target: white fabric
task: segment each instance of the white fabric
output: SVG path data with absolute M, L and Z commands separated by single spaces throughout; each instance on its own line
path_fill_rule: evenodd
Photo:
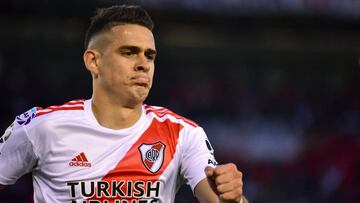
M 34 108 L 24 114 L 19 115 L 0 140 L 0 184 L 7 185 L 14 184 L 18 178 L 29 172 L 33 172 L 35 203 L 93 202 L 117 202 L 133 202 L 125 199 L 144 199 L 137 202 L 174 202 L 175 194 L 184 179 L 192 189 L 205 177 L 204 168 L 216 162 L 213 156 L 213 151 L 208 148 L 206 144 L 207 137 L 203 129 L 192 122 L 171 112 L 165 108 L 143 105 L 141 118 L 131 127 L 126 129 L 114 130 L 100 126 L 93 114 L 91 108 L 91 100 L 82 101 L 78 100 L 61 105 L 46 109 Z M 104 183 L 109 172 L 116 168 L 119 163 L 122 168 L 119 173 L 123 174 L 124 184 L 130 184 L 133 189 L 129 196 L 116 193 L 112 199 L 106 195 L 106 191 L 101 191 L 99 187 L 110 187 L 115 188 L 111 181 Z M 141 144 L 150 144 L 155 148 L 150 151 L 148 146 L 140 148 Z M 140 178 L 152 180 L 151 185 L 147 185 L 146 181 L 141 182 Z M 100 191 L 101 198 L 97 201 L 95 195 Z M 152 143 L 138 143 L 144 139 Z M 113 184 L 120 184 L 121 180 L 116 179 Z M 157 146 L 165 145 L 156 149 L 155 142 L 159 142 Z M 124 171 L 126 167 L 130 168 L 129 173 Z M 109 189 L 109 194 L 116 191 Z M 134 170 L 134 175 L 130 172 Z

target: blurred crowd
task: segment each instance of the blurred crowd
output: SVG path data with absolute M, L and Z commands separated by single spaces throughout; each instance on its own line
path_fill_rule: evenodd
M 163 14 L 153 10 L 156 26 L 155 33 L 159 55 L 157 60 L 154 87 L 146 103 L 168 107 L 174 111 L 199 123 L 205 130 L 215 150 L 218 163 L 235 162 L 244 175 L 244 193 L 252 203 L 355 203 L 360 199 L 360 95 L 358 89 L 360 85 L 360 68 L 358 58 L 360 54 L 360 21 L 339 21 L 329 18 L 324 19 L 301 17 L 284 18 L 272 17 L 237 17 L 221 18 L 217 16 L 191 13 L 179 17 L 179 11 L 173 13 L 162 10 Z M 82 64 L 82 36 L 87 23 L 86 17 L 77 19 L 72 16 L 64 19 L 52 16 L 45 20 L 33 13 L 29 18 L 12 19 L 8 16 L 1 16 L 0 21 L 5 29 L 0 30 L 0 89 L 1 95 L 0 116 L 0 130 L 4 131 L 17 115 L 35 106 L 46 106 L 64 103 L 74 98 L 91 98 L 91 78 Z M 32 182 L 30 173 L 0 193 L 0 203 L 32 203 Z M 189 187 L 182 187 L 177 196 L 177 203 L 196 202 Z M 188 18 L 197 19 L 192 24 Z M 54 26 L 61 23 L 63 27 Z

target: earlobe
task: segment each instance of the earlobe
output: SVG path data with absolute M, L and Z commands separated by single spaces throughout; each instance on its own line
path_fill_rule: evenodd
M 83 57 L 84 63 L 86 67 L 91 73 L 94 77 L 97 77 L 99 71 L 98 70 L 98 65 L 97 61 L 98 57 L 98 54 L 96 50 L 88 49 L 84 52 Z

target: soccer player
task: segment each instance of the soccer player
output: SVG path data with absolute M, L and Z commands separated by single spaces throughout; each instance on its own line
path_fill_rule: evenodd
M 198 200 L 203 203 L 222 202 L 248 202 L 243 195 L 242 174 L 233 163 L 218 165 L 214 157 L 212 148 L 203 129 L 194 122 L 165 108 L 143 104 L 147 97 L 153 81 L 156 48 L 152 32 L 153 22 L 145 10 L 138 6 L 121 5 L 98 10 L 92 20 L 85 37 L 85 51 L 83 57 L 86 68 L 90 71 L 93 81 L 93 94 L 90 100 L 73 100 L 62 105 L 45 108 L 35 107 L 16 117 L 14 121 L 0 138 L 0 188 L 15 183 L 18 178 L 29 172 L 33 174 L 34 197 L 36 203 L 75 203 L 79 202 L 100 203 L 133 203 L 174 202 L 175 194 L 183 182 L 189 184 Z

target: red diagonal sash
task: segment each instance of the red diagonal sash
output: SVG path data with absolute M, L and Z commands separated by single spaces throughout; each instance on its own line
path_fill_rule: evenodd
M 103 177 L 101 181 L 106 181 L 111 185 L 112 181 L 132 181 L 133 186 L 136 181 L 143 181 L 146 186 L 146 182 L 155 183 L 167 167 L 173 158 L 175 152 L 180 130 L 184 127 L 180 124 L 171 122 L 170 120 L 166 120 L 163 122 L 154 119 L 148 128 L 133 145 L 123 158 L 108 174 Z M 161 141 L 165 145 L 164 160 L 160 169 L 155 173 L 150 172 L 145 166 L 142 160 L 141 154 L 137 148 L 144 143 L 155 143 Z M 131 196 L 126 198 L 120 197 L 114 197 L 110 198 L 103 195 L 100 197 L 93 197 L 87 200 L 100 200 L 100 203 L 107 199 L 109 203 L 113 203 L 115 199 L 122 199 L 130 200 L 146 198 L 147 191 L 145 191 L 144 196 L 140 197 Z M 132 189 L 132 192 L 126 194 L 140 194 L 139 190 L 135 189 Z M 126 183 L 120 188 L 124 191 L 129 191 Z M 107 190 L 110 195 L 113 189 L 111 187 Z M 154 145 L 154 147 L 162 147 Z M 140 184 L 140 185 L 145 187 L 144 185 Z

